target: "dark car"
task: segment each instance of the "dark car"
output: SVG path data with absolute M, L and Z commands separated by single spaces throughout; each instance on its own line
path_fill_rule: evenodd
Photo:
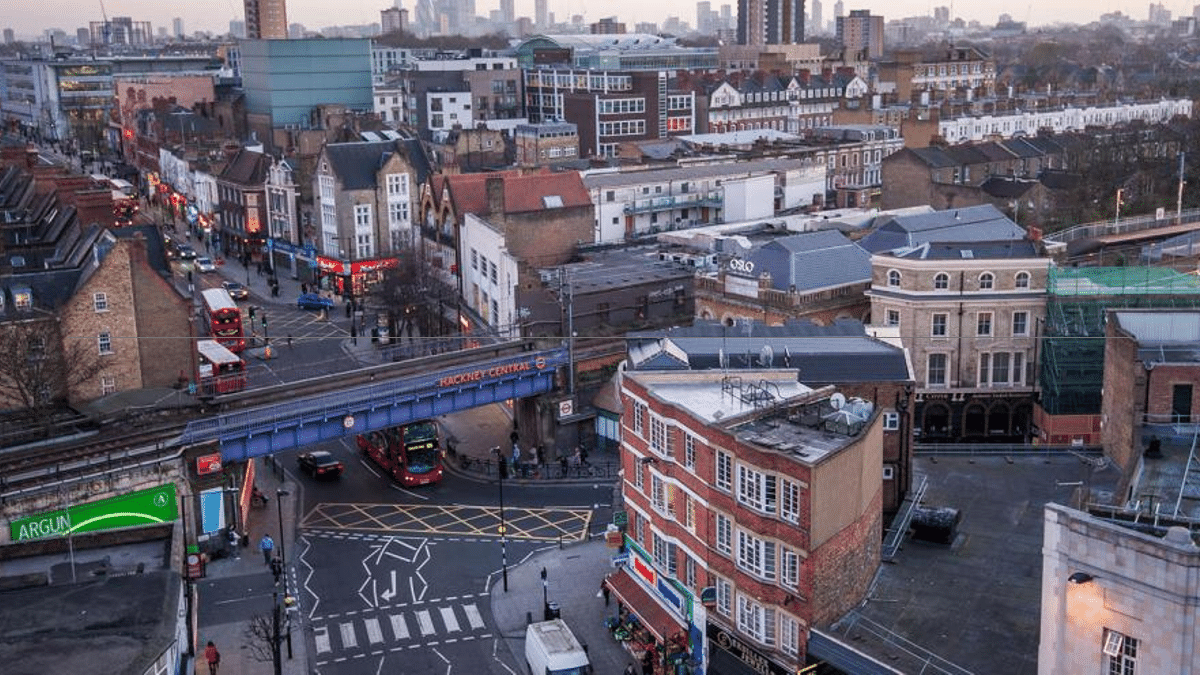
M 301 470 L 316 478 L 324 478 L 331 479 L 339 477 L 344 472 L 344 464 L 327 451 L 304 452 L 298 456 L 298 462 Z
M 297 300 L 297 308 L 309 310 L 313 309 L 332 309 L 334 303 L 331 298 L 324 297 L 316 293 L 307 293 L 299 296 Z
M 185 244 L 181 244 L 179 247 L 179 257 L 184 260 L 195 260 L 198 256 L 197 252 L 189 245 Z
M 223 286 L 230 295 L 233 300 L 243 300 L 248 298 L 249 292 L 246 286 L 238 282 L 232 281 L 224 281 Z

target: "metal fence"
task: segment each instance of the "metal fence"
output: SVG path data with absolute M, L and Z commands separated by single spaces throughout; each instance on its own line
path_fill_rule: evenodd
M 1102 454 L 1102 448 L 1097 446 L 1052 445 L 968 443 L 964 444 L 914 444 L 914 454 L 922 456 L 1005 456 L 1009 455 L 1032 456 L 1052 456 L 1070 453 L 1080 453 L 1088 455 Z
M 568 460 L 565 465 L 560 462 L 554 462 L 542 464 L 520 463 L 514 467 L 511 462 L 505 462 L 508 467 L 507 478 L 511 480 L 526 480 L 534 482 L 549 480 L 599 480 L 616 479 L 621 467 L 618 461 L 574 463 Z M 499 474 L 498 466 L 501 460 L 481 459 L 447 450 L 447 458 L 458 471 L 483 478 L 497 478 Z

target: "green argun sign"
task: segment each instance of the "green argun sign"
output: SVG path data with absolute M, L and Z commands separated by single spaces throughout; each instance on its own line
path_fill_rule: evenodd
M 60 510 L 12 520 L 10 524 L 12 541 L 21 541 L 103 530 L 173 521 L 177 516 L 176 487 L 172 482 L 160 486 L 98 501 L 76 505 Z

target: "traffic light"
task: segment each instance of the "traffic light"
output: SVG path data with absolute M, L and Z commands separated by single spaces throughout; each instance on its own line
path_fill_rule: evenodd
M 497 464 L 499 478 L 503 480 L 508 478 L 508 465 L 506 461 L 503 457 L 497 457 L 498 465 Z
M 255 306 L 250 306 L 249 309 L 249 316 L 252 321 L 255 317 Z
M 261 323 L 264 329 L 267 327 L 267 315 L 264 311 L 261 317 Z

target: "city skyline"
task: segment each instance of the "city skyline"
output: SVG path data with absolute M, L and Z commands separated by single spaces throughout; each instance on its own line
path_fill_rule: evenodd
M 935 0 L 863 1 L 845 1 L 845 10 L 866 9 L 889 20 L 915 16 L 928 16 L 939 6 L 952 7 L 952 17 L 993 25 L 1001 13 L 1008 13 L 1015 21 L 1027 21 L 1031 27 L 1056 23 L 1086 24 L 1098 19 L 1101 14 L 1120 11 L 1136 20 L 1147 19 L 1147 4 L 1113 0 L 1097 3 L 1070 0 L 1051 7 L 1028 4 L 1023 12 L 1019 7 L 1000 7 L 980 2 L 967 3 Z M 223 6 L 190 6 L 183 12 L 178 5 L 168 5 L 150 0 L 110 0 L 103 5 L 108 17 L 129 16 L 138 21 L 148 21 L 155 27 L 171 27 L 173 18 L 181 18 L 189 34 L 200 30 L 222 35 L 228 31 L 229 21 L 244 21 L 243 0 L 226 0 Z M 559 22 L 568 20 L 571 15 L 580 14 L 589 22 L 614 15 L 630 27 L 639 22 L 661 23 L 669 16 L 675 16 L 695 27 L 696 2 L 692 0 L 673 0 L 667 3 L 646 4 L 628 0 L 619 0 L 606 4 L 604 11 L 596 11 L 581 0 L 549 0 L 549 10 Z M 13 12 L 0 27 L 13 29 L 19 39 L 42 35 L 44 30 L 58 28 L 73 36 L 77 28 L 102 19 L 98 0 L 93 10 L 73 0 L 43 0 L 37 11 Z M 322 0 L 288 0 L 288 22 L 302 24 L 311 30 L 334 26 L 380 23 L 380 10 L 394 5 L 393 0 L 357 0 L 332 6 Z M 1191 14 L 1192 4 L 1176 0 L 1161 3 L 1176 17 Z M 518 17 L 535 15 L 535 0 L 515 0 L 515 12 Z M 477 12 L 482 16 L 500 8 L 500 0 L 487 0 L 477 4 Z M 833 22 L 832 3 L 824 3 L 824 22 Z M 722 4 L 736 5 L 736 0 L 727 3 L 717 0 L 711 3 L 715 10 Z M 415 0 L 405 0 L 402 5 L 411 10 Z M 69 23 L 62 18 L 69 16 L 78 17 Z

